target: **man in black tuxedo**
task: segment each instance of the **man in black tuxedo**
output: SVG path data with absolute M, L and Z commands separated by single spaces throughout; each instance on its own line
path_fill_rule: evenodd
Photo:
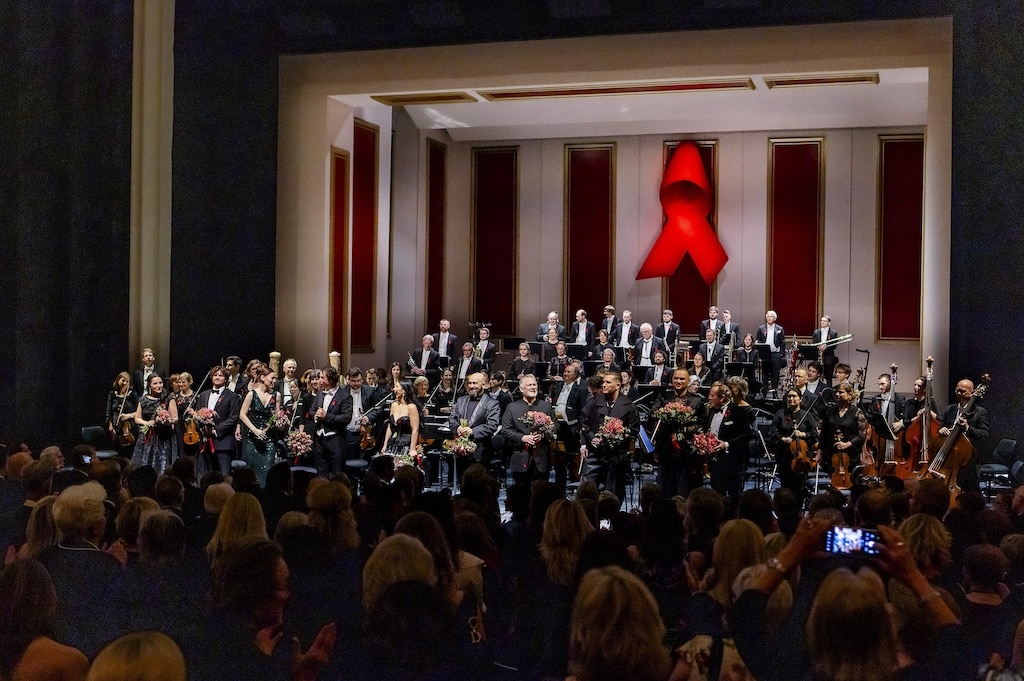
M 633 323 L 631 319 L 631 311 L 627 310 L 623 310 L 622 315 L 622 320 L 617 326 L 609 340 L 614 346 L 623 347 L 633 347 L 636 343 L 640 334 L 639 326 Z
M 576 363 L 570 363 L 563 368 L 562 381 L 552 383 L 552 401 L 557 427 L 556 433 L 559 443 L 564 444 L 565 451 L 554 454 L 552 463 L 555 469 L 555 483 L 564 489 L 568 480 L 568 464 L 579 450 L 580 444 L 580 419 L 589 394 L 585 384 L 580 379 L 580 366 Z
M 242 359 L 238 356 L 229 356 L 226 361 L 227 377 L 226 387 L 236 394 L 241 395 L 247 390 L 247 385 L 249 381 L 249 377 L 242 373 Z
M 599 329 L 604 329 L 610 342 L 615 329 L 621 321 L 616 315 L 616 310 L 614 306 L 610 305 L 605 305 L 603 312 L 603 318 Z
M 717 339 L 724 328 L 724 323 L 719 318 L 719 309 L 715 306 L 709 306 L 708 319 L 702 320 L 700 325 L 699 338 L 705 338 L 705 333 L 709 328 L 713 330 Z
M 674 350 L 680 329 L 679 325 L 673 321 L 673 311 L 669 309 L 665 309 L 662 313 L 662 323 L 654 328 L 654 335 L 662 339 L 670 350 Z
M 352 419 L 352 399 L 346 390 L 339 390 L 340 373 L 333 365 L 327 365 L 321 373 L 322 390 L 317 396 L 314 406 L 314 417 L 315 427 L 314 446 L 315 464 L 319 475 L 327 476 L 342 472 L 346 456 L 346 430 Z
M 374 425 L 381 412 L 380 408 L 375 408 L 376 404 L 374 398 L 376 391 L 374 387 L 364 383 L 364 377 L 361 369 L 354 367 L 347 371 L 347 389 L 344 390 L 352 401 L 352 416 L 346 427 L 346 458 L 357 458 L 355 453 L 360 452 L 364 457 L 371 453 L 361 451 L 361 425 Z
M 452 368 L 457 385 L 461 386 L 468 376 L 483 370 L 484 366 L 482 360 L 474 355 L 474 347 L 472 343 L 468 341 L 462 345 L 462 356 L 453 364 Z
M 728 341 L 727 334 L 731 335 L 732 343 L 733 347 L 736 348 L 742 345 L 742 337 L 740 334 L 740 329 L 738 323 L 733 322 L 731 316 L 731 312 L 727 309 L 721 311 L 722 328 L 717 339 L 725 345 L 728 345 Z
M 290 412 L 293 408 L 295 399 L 292 394 L 292 386 L 298 384 L 297 369 L 297 363 L 295 359 L 289 358 L 284 361 L 281 366 L 283 373 L 282 377 L 278 379 L 275 385 L 275 391 L 281 394 L 281 404 L 283 409 Z
M 869 421 L 874 426 L 876 434 L 885 441 L 885 451 L 879 451 L 876 456 L 880 461 L 895 460 L 895 453 L 894 440 L 890 435 L 897 435 L 903 426 L 902 417 L 905 410 L 905 399 L 893 390 L 890 374 L 880 374 L 878 380 L 879 394 L 874 396 L 863 406 Z M 887 427 L 882 427 L 883 420 Z
M 585 408 L 581 431 L 581 452 L 585 458 L 583 479 L 594 481 L 615 493 L 621 503 L 625 498 L 627 481 L 630 471 L 629 455 L 630 451 L 629 445 L 638 433 L 639 423 L 635 405 L 622 391 L 622 376 L 617 373 L 607 373 L 602 377 L 601 392 Z M 628 435 L 620 444 L 605 444 L 598 435 L 606 419 L 620 419 Z
M 749 442 L 753 434 L 750 420 L 744 417 L 749 411 L 734 413 L 730 402 L 731 394 L 727 386 L 720 381 L 712 386 L 708 400 L 705 427 L 706 432 L 715 434 L 719 441 L 718 449 L 709 459 L 709 469 L 712 488 L 721 494 L 738 499 L 742 489 L 742 477 L 749 453 Z
M 522 394 L 522 399 L 510 403 L 505 410 L 501 421 L 502 433 L 510 444 L 512 452 L 509 465 L 513 478 L 517 484 L 527 484 L 536 479 L 547 479 L 550 459 L 550 439 L 531 432 L 530 426 L 520 420 L 530 411 L 544 413 L 554 421 L 554 412 L 550 403 L 538 397 L 539 391 L 537 379 L 532 375 L 525 375 L 519 382 L 519 389 Z
M 483 363 L 486 370 L 491 372 L 496 356 L 496 346 L 493 342 L 489 341 L 490 332 L 488 328 L 483 326 L 478 329 L 478 340 L 475 344 L 475 354 L 477 354 Z
M 565 335 L 565 326 L 559 323 L 557 312 L 553 311 L 547 315 L 547 321 L 543 323 L 539 324 L 535 337 L 537 342 L 542 342 L 546 341 L 549 329 L 555 329 L 559 339 L 564 339 Z
M 422 347 L 411 352 L 411 358 L 408 363 L 409 368 L 411 373 L 416 376 L 426 376 L 432 385 L 435 385 L 440 376 L 440 371 L 438 361 L 438 354 L 433 348 L 433 336 L 429 334 L 423 336 L 421 340 Z
M 448 357 L 452 362 L 458 355 L 458 337 L 454 334 L 450 333 L 450 322 L 447 318 L 439 321 L 439 332 L 433 335 L 433 347 L 438 353 L 439 357 Z
M 141 357 L 143 366 L 139 369 L 136 369 L 133 373 L 132 385 L 136 395 L 141 396 L 145 394 L 148 386 L 149 377 L 154 374 L 159 375 L 166 380 L 166 373 L 155 366 L 155 354 L 151 348 L 143 348 Z
M 667 357 L 668 351 L 664 340 L 654 335 L 652 325 L 646 322 L 640 325 L 640 337 L 635 343 L 633 347 L 633 358 L 634 366 L 650 367 L 654 365 L 654 356 L 656 352 L 661 352 Z
M 806 364 L 807 380 L 806 390 L 812 394 L 820 396 L 820 401 L 827 406 L 835 403 L 835 394 L 831 387 L 828 386 L 822 377 L 822 365 L 816 360 Z
M 667 424 L 657 426 L 654 441 L 659 463 L 658 478 L 664 498 L 670 498 L 678 494 L 685 496 L 695 487 L 701 486 L 703 479 L 703 463 L 695 454 L 688 440 L 701 424 L 695 421 L 694 425 L 677 429 Z M 702 407 L 702 399 L 700 395 L 691 393 L 687 390 L 689 383 L 689 374 L 685 368 L 677 368 L 672 372 L 671 383 L 671 391 L 658 398 L 652 408 L 652 412 L 673 402 L 690 407 L 698 415 Z
M 715 331 L 709 327 L 705 332 L 705 340 L 699 347 L 699 353 L 704 356 L 711 372 L 710 379 L 712 382 L 722 380 L 724 374 L 725 352 L 725 347 L 716 338 Z
M 755 343 L 769 345 L 769 356 L 761 359 L 768 365 L 764 368 L 766 388 L 776 392 L 778 387 L 780 371 L 783 365 L 783 353 L 785 349 L 785 335 L 783 327 L 777 324 L 777 313 L 773 310 L 768 310 L 765 314 L 766 324 L 759 326 L 755 339 Z
M 486 467 L 490 463 L 491 455 L 491 438 L 500 427 L 500 403 L 486 392 L 486 379 L 483 373 L 478 372 L 467 376 L 466 393 L 457 398 L 449 416 L 449 426 L 452 433 L 457 435 L 463 420 L 472 433 L 471 438 L 477 446 L 472 456 L 456 458 L 456 471 L 460 476 L 473 461 L 481 463 Z
M 939 434 L 944 437 L 948 436 L 954 427 L 959 424 L 961 429 L 961 437 L 966 437 L 974 448 L 974 455 L 968 463 L 961 468 L 956 482 L 965 491 L 977 491 L 981 488 L 977 469 L 978 461 L 977 453 L 984 448 L 990 429 L 990 419 L 988 410 L 975 402 L 972 412 L 967 413 L 966 409 L 975 391 L 974 383 L 968 379 L 963 379 L 957 383 L 955 391 L 957 401 L 947 407 L 940 422 Z
M 815 330 L 812 335 L 812 344 L 815 344 L 838 338 L 839 333 L 831 328 L 831 317 L 828 315 L 823 315 L 820 320 L 820 327 Z M 824 349 L 822 356 L 824 372 L 824 377 L 827 384 L 831 386 L 834 370 L 838 362 L 834 347 L 829 347 Z
M 596 332 L 594 323 L 588 320 L 586 311 L 582 309 L 576 310 L 576 321 L 574 321 L 567 339 L 568 343 L 583 344 L 586 348 L 590 348 L 595 342 Z
M 216 366 L 211 369 L 210 378 L 213 387 L 201 392 L 194 403 L 196 408 L 206 407 L 215 411 L 217 415 L 212 432 L 202 449 L 202 454 L 206 469 L 211 471 L 215 468 L 227 476 L 231 473 L 230 463 L 236 452 L 235 432 L 239 421 L 239 414 L 242 401 L 238 395 L 226 388 L 228 373 L 224 367 Z

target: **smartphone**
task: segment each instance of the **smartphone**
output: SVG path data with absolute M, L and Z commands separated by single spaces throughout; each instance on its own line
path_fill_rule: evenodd
M 825 542 L 825 550 L 830 553 L 841 554 L 858 554 L 875 555 L 879 554 L 880 536 L 876 531 L 865 529 L 840 526 L 836 526 L 827 531 Z
M 611 519 L 601 519 L 599 522 L 599 528 L 605 530 L 611 530 Z
M 84 464 L 91 464 L 92 460 L 92 459 L 91 455 L 83 455 L 82 458 Z

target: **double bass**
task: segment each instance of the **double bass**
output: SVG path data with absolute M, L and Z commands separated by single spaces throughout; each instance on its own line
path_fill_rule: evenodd
M 930 356 L 926 358 L 926 394 L 924 407 L 919 416 L 906 426 L 898 439 L 896 448 L 900 453 L 903 460 L 897 463 L 894 473 L 899 479 L 906 479 L 918 471 L 923 471 L 927 468 L 930 458 L 929 450 L 939 441 L 938 425 L 932 414 L 932 387 L 934 359 Z
M 950 493 L 950 505 L 954 503 L 961 490 L 956 480 L 961 469 L 967 465 L 975 454 L 975 448 L 967 438 L 963 437 L 963 421 L 969 418 L 975 411 L 977 401 L 983 397 L 991 382 L 989 374 L 984 374 L 980 380 L 980 385 L 976 388 L 968 401 L 961 410 L 960 416 L 925 469 L 921 473 L 921 478 L 933 478 L 943 481 Z
M 864 465 L 863 476 L 870 478 L 875 478 L 893 475 L 897 462 L 895 455 L 895 445 L 891 450 L 887 443 L 891 441 L 880 432 L 868 421 L 865 427 L 865 440 L 860 461 Z M 894 362 L 890 367 L 890 395 L 895 396 L 895 387 L 898 381 L 898 367 Z M 886 424 L 887 428 L 891 429 L 891 424 Z

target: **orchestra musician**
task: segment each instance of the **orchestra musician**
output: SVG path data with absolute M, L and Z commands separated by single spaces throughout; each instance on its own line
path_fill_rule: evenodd
M 479 372 L 468 375 L 466 382 L 466 391 L 457 398 L 449 416 L 449 427 L 456 436 L 464 420 L 471 433 L 471 439 L 477 446 L 473 454 L 465 457 L 456 457 L 456 471 L 460 476 L 471 463 L 476 462 L 482 463 L 486 468 L 491 458 L 491 439 L 500 425 L 500 406 L 497 400 L 485 392 L 486 376 Z
M 581 428 L 581 453 L 585 457 L 582 480 L 592 480 L 610 490 L 621 500 L 625 500 L 626 482 L 630 472 L 629 454 L 631 441 L 638 432 L 639 422 L 635 405 L 622 391 L 622 379 L 620 374 L 610 372 L 602 375 L 600 393 L 585 407 Z M 613 443 L 598 437 L 607 419 L 620 419 L 627 435 L 621 442 Z
M 979 475 L 977 469 L 978 459 L 977 452 L 982 449 L 988 437 L 990 428 L 990 419 L 988 410 L 979 404 L 973 404 L 973 412 L 965 415 L 965 408 L 974 393 L 975 387 L 972 381 L 965 378 L 958 382 L 955 389 L 956 402 L 948 405 L 940 420 L 939 436 L 947 437 L 955 425 L 960 424 L 962 434 L 974 447 L 974 455 L 968 463 L 961 467 L 956 483 L 965 491 L 976 491 L 980 489 Z
M 929 410 L 934 414 L 937 410 L 934 398 L 928 401 L 927 392 L 927 379 L 923 376 L 919 376 L 914 380 L 912 397 L 905 398 L 901 426 L 909 426 L 910 423 L 919 419 L 927 401 Z
M 832 318 L 828 315 L 823 315 L 820 320 L 820 327 L 815 330 L 812 335 L 812 343 L 816 344 L 838 338 L 838 332 L 831 328 Z M 824 377 L 827 384 L 831 386 L 834 370 L 838 362 L 834 347 L 827 347 L 822 351 L 821 355 L 823 363 Z
M 712 384 L 710 367 L 707 366 L 704 355 L 698 352 L 694 356 L 692 362 L 692 368 L 690 371 L 691 378 L 697 378 L 700 389 L 708 387 Z
M 806 365 L 807 377 L 807 383 L 806 390 L 816 395 L 820 395 L 820 400 L 827 404 L 835 402 L 834 392 L 828 384 L 822 380 L 822 366 L 816 359 Z
M 226 387 L 233 392 L 241 396 L 245 391 L 245 386 L 248 381 L 248 377 L 241 372 L 241 357 L 234 355 L 227 357 L 225 366 L 228 372 L 228 377 Z
M 598 332 L 598 336 L 597 340 L 588 353 L 588 357 L 594 359 L 601 359 L 605 349 L 611 349 L 614 347 L 609 338 L 609 333 L 602 327 Z
M 674 349 L 680 330 L 679 325 L 673 321 L 673 311 L 665 308 L 662 312 L 662 323 L 655 327 L 654 331 L 654 335 L 662 339 L 670 351 Z
M 709 458 L 708 465 L 712 488 L 723 495 L 738 499 L 742 489 L 742 476 L 749 453 L 749 444 L 752 433 L 754 414 L 749 404 L 732 404 L 732 391 L 724 382 L 716 382 L 712 385 L 706 408 L 705 431 L 717 436 L 719 442 L 716 453 Z M 746 390 L 745 381 L 742 387 L 736 389 L 742 393 Z
M 447 319 L 441 319 L 439 323 L 439 332 L 433 335 L 433 347 L 438 353 L 439 357 L 446 357 L 454 359 L 457 355 L 458 339 L 456 335 L 450 332 L 450 321 Z
M 606 331 L 608 339 L 612 338 L 613 333 L 615 329 L 621 321 L 616 315 L 616 310 L 614 306 L 609 304 L 604 307 L 603 312 L 603 317 L 600 328 Z
M 740 342 L 740 329 L 738 323 L 731 322 L 731 312 L 727 309 L 721 311 L 723 326 L 722 330 L 718 338 L 720 342 L 727 345 L 728 341 L 727 334 L 731 335 L 732 343 L 734 347 Z
M 468 341 L 462 344 L 462 355 L 453 366 L 457 385 L 462 385 L 468 376 L 483 370 L 484 366 L 483 361 L 474 355 L 474 347 L 472 343 Z
M 318 474 L 325 477 L 342 472 L 345 457 L 346 440 L 344 432 L 352 417 L 352 398 L 344 391 L 339 389 L 340 373 L 333 365 L 327 365 L 321 372 L 321 390 L 316 397 L 313 407 L 315 427 L 314 440 L 314 459 Z
M 519 387 L 522 397 L 508 405 L 502 416 L 502 433 L 510 443 L 512 451 L 509 464 L 513 479 L 518 484 L 528 484 L 536 479 L 547 480 L 550 457 L 550 439 L 539 434 L 533 433 L 529 424 L 524 421 L 528 412 L 539 412 L 546 415 L 554 421 L 555 417 L 554 411 L 550 403 L 538 397 L 539 389 L 536 377 L 528 373 L 520 379 Z
M 530 354 L 530 349 L 528 344 L 524 342 L 519 344 L 518 349 L 518 356 L 510 362 L 508 375 L 516 378 L 516 380 L 521 380 L 523 376 L 535 373 L 535 363 Z
M 539 361 L 548 362 L 556 356 L 558 343 L 561 342 L 556 331 L 554 330 L 549 330 L 546 337 L 543 342 Z
M 597 367 L 597 373 L 611 371 L 618 372 L 621 370 L 619 365 L 615 361 L 615 352 L 610 348 L 606 348 L 602 354 L 602 364 Z
M 806 472 L 797 472 L 792 469 L 794 439 L 802 441 L 806 447 L 805 454 L 812 458 L 816 448 L 816 434 L 818 427 L 818 420 L 815 415 L 802 407 L 802 394 L 795 387 L 788 390 L 785 397 L 785 406 L 777 411 L 774 415 L 768 443 L 775 457 L 781 485 L 792 490 L 799 500 L 804 496 L 803 485 L 806 478 Z
M 633 401 L 636 401 L 639 397 L 638 382 L 632 370 L 627 367 L 620 370 L 621 384 L 620 392 Z
M 433 335 L 427 334 L 421 338 L 421 348 L 415 350 L 410 353 L 410 358 L 408 363 L 411 374 L 418 376 L 426 376 L 431 383 L 435 382 L 439 376 L 438 354 L 433 348 Z
M 668 349 L 663 339 L 653 335 L 653 326 L 649 323 L 645 322 L 639 326 L 641 336 L 634 345 L 633 362 L 635 366 L 648 367 L 653 365 L 653 355 L 657 350 L 667 355 Z
M 654 353 L 653 366 L 647 370 L 647 374 L 643 382 L 648 385 L 656 386 L 660 386 L 669 384 L 672 371 L 666 364 L 666 354 L 659 350 Z
M 573 363 L 564 368 L 563 381 L 552 384 L 552 402 L 557 422 L 556 432 L 559 443 L 564 443 L 565 451 L 553 456 L 552 464 L 555 469 L 555 483 L 564 489 L 567 482 L 568 464 L 579 450 L 580 440 L 580 425 L 579 421 L 588 397 L 587 387 L 580 379 L 579 364 Z
M 675 430 L 673 426 L 665 424 L 656 424 L 654 428 L 654 445 L 658 460 L 658 481 L 664 497 L 669 498 L 679 495 L 687 496 L 694 487 L 701 486 L 703 479 L 703 469 L 702 462 L 693 449 L 689 439 L 700 424 L 696 423 L 690 427 L 685 427 L 681 430 Z M 689 374 L 686 369 L 681 367 L 674 370 L 671 375 L 671 391 L 664 394 L 652 406 L 652 413 L 671 403 L 683 404 L 693 410 L 695 414 L 699 414 L 703 403 L 702 396 L 688 392 Z
M 588 320 L 586 311 L 579 308 L 576 312 L 576 319 L 573 323 L 569 334 L 567 338 L 568 342 L 583 345 L 588 348 L 594 344 L 595 334 L 595 327 L 594 323 Z
M 442 373 L 441 380 L 434 393 L 427 405 L 426 413 L 433 414 L 448 415 L 451 411 L 451 406 L 456 393 L 456 387 L 455 374 L 451 368 L 446 368 Z
M 548 374 L 553 382 L 561 381 L 563 376 L 565 367 L 572 362 L 572 358 L 566 354 L 566 345 L 563 341 L 559 341 L 556 345 L 556 356 L 552 357 L 549 363 L 549 372 Z
M 278 381 L 274 390 L 282 395 L 282 404 L 285 409 L 290 411 L 294 407 L 291 386 L 297 382 L 297 363 L 295 359 L 289 358 L 282 363 L 283 376 Z
M 206 459 L 204 467 L 207 470 L 218 470 L 227 476 L 231 472 L 230 463 L 235 451 L 235 442 L 233 436 L 238 423 L 242 399 L 237 395 L 226 388 L 228 373 L 224 367 L 215 366 L 210 371 L 211 388 L 201 392 L 194 406 L 195 411 L 204 407 L 212 410 L 217 414 L 209 441 L 210 446 L 204 449 L 203 455 Z
M 699 353 L 704 357 L 710 371 L 711 382 L 722 380 L 724 374 L 725 352 L 725 347 L 720 343 L 716 341 L 716 332 L 710 327 L 705 330 L 705 342 L 701 343 L 699 347 Z
M 131 456 L 132 443 L 122 445 L 119 441 L 119 435 L 124 423 L 128 423 L 127 428 L 134 438 L 136 431 L 134 424 L 134 416 L 139 398 L 131 389 L 131 375 L 126 371 L 122 371 L 117 376 L 108 395 L 106 405 L 106 424 L 109 435 L 121 451 L 122 455 Z
M 141 355 L 142 367 L 134 371 L 132 381 L 132 387 L 134 392 L 137 396 L 141 396 L 145 394 L 149 385 L 149 378 L 153 373 L 165 378 L 167 374 L 155 366 L 155 355 L 152 349 L 147 347 L 143 349 Z
M 842 382 L 835 388 L 836 404 L 827 408 L 821 421 L 820 435 L 818 441 L 817 459 L 823 468 L 831 471 L 833 454 L 844 454 L 849 456 L 850 470 L 858 466 L 864 441 L 861 425 L 860 411 L 857 407 L 857 394 L 850 382 Z
M 722 321 L 718 319 L 719 313 L 717 306 L 711 305 L 708 311 L 708 318 L 701 321 L 699 333 L 699 338 L 706 338 L 706 332 L 709 328 L 714 332 L 716 340 L 724 327 Z
M 896 393 L 893 388 L 890 374 L 880 374 L 877 383 L 879 390 L 879 394 L 874 396 L 864 407 L 870 419 L 872 415 L 881 419 L 889 426 L 893 435 L 897 435 L 903 426 L 902 416 L 905 410 L 904 398 Z M 894 442 L 885 429 L 876 429 L 877 434 L 886 440 L 886 451 L 877 453 L 882 460 L 892 460 L 894 456 Z
M 490 330 L 485 325 L 478 328 L 478 339 L 475 345 L 475 354 L 477 354 L 483 363 L 486 370 L 491 371 L 496 357 L 496 346 L 493 342 L 489 341 Z
M 623 310 L 622 315 L 622 320 L 616 327 L 612 335 L 612 342 L 614 346 L 630 348 L 635 345 L 640 333 L 639 327 L 632 322 L 631 310 Z
M 551 311 L 547 316 L 547 321 L 539 325 L 535 337 L 537 342 L 542 342 L 548 339 L 550 331 L 554 331 L 556 340 L 562 339 L 565 333 L 565 326 L 559 323 L 557 312 Z
M 761 357 L 763 365 L 767 365 L 764 372 L 768 389 L 776 395 L 781 371 L 784 364 L 783 355 L 785 348 L 785 335 L 783 327 L 777 323 L 777 313 L 773 310 L 768 310 L 765 315 L 766 324 L 759 326 L 755 339 L 756 343 L 769 345 L 769 358 Z
M 758 350 L 754 346 L 754 338 L 752 334 L 748 333 L 743 336 L 741 346 L 735 350 L 735 361 L 744 365 L 742 369 L 742 375 L 748 382 L 751 388 L 754 393 L 760 393 L 762 385 L 756 380 L 755 375 L 756 368 L 760 360 L 760 355 Z

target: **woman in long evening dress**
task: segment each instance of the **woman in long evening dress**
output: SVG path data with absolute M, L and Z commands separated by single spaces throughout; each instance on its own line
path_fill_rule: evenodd
M 261 487 L 265 486 L 267 473 L 274 462 L 276 455 L 276 448 L 273 438 L 273 434 L 268 427 L 280 403 L 280 396 L 273 390 L 277 375 L 264 364 L 254 370 L 255 380 L 250 383 L 250 389 L 246 394 L 241 407 L 239 417 L 245 427 L 243 439 L 243 459 L 254 472 Z
M 139 427 L 139 432 L 131 462 L 137 466 L 146 465 L 152 466 L 158 474 L 163 474 L 180 455 L 179 440 L 176 436 L 174 426 L 178 418 L 176 402 L 168 396 L 164 389 L 164 379 L 155 373 L 149 376 L 146 394 L 140 399 L 134 415 L 135 422 Z M 169 413 L 170 423 L 157 425 L 156 414 L 161 408 Z

